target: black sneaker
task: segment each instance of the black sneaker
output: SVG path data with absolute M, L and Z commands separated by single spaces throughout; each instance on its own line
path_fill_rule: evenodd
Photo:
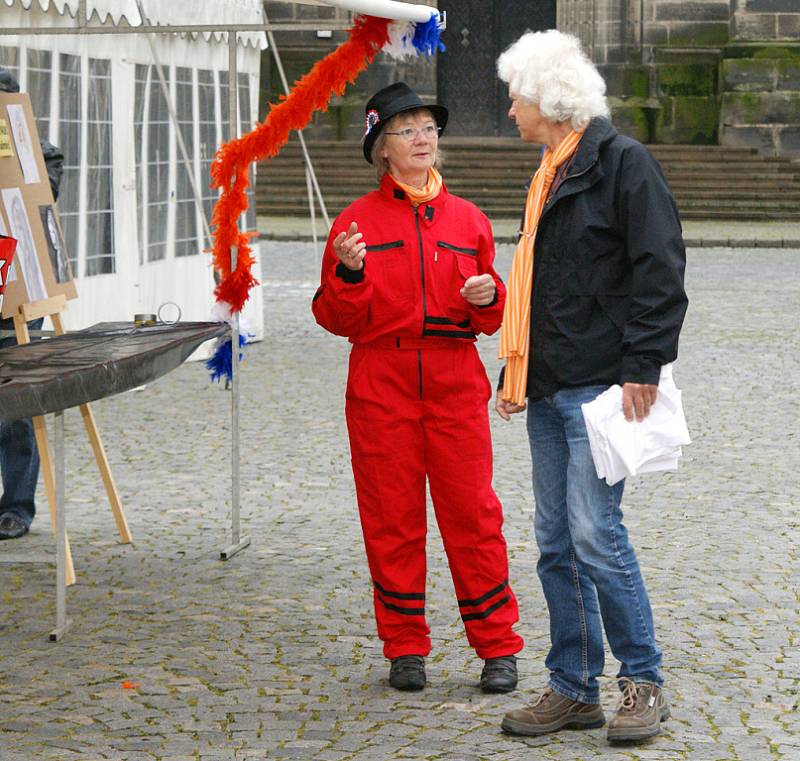
M 485 693 L 505 693 L 513 691 L 517 687 L 518 677 L 516 659 L 514 655 L 486 659 L 480 679 L 481 690 Z
M 391 665 L 389 679 L 389 685 L 398 690 L 405 691 L 413 691 L 422 690 L 426 684 L 426 677 L 424 665 L 424 657 L 416 655 L 406 655 L 395 658 L 391 661 Z

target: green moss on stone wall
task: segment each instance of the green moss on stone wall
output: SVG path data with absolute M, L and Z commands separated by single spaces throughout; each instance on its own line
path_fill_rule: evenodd
M 771 59 L 763 60 L 749 59 L 728 59 L 722 61 L 722 70 L 723 90 L 744 91 L 767 91 L 775 89 L 775 83 L 777 79 L 777 71 L 776 62 Z
M 742 125 L 755 124 L 796 124 L 800 113 L 800 94 L 790 91 L 788 92 L 761 93 L 747 92 L 728 92 L 724 94 L 722 102 L 722 115 L 725 123 Z
M 741 124 L 748 124 L 757 123 L 763 121 L 762 117 L 763 107 L 763 96 L 759 93 L 726 93 L 725 100 L 726 111 L 729 115 L 735 112 L 736 116 L 735 121 Z
M 793 47 L 777 46 L 757 49 L 752 58 L 759 59 L 789 59 L 800 60 L 800 45 Z
M 654 142 L 666 144 L 697 144 L 712 145 L 718 142 L 719 102 L 718 97 L 665 97 L 660 99 L 663 107 L 657 117 L 655 127 Z
M 659 94 L 670 96 L 703 96 L 715 94 L 717 89 L 717 69 L 716 65 L 699 63 L 679 64 L 656 64 L 658 74 Z
M 739 44 L 726 46 L 723 50 L 723 57 L 727 59 L 783 59 L 796 60 L 800 59 L 800 44 L 789 44 L 784 43 L 776 45 L 750 44 Z
M 649 79 L 647 71 L 641 67 L 629 69 L 629 78 L 630 94 L 637 97 L 646 98 L 649 94 Z
M 693 23 L 687 26 L 685 32 L 670 31 L 667 47 L 684 47 L 688 48 L 709 47 L 718 47 L 726 45 L 729 40 L 729 31 L 727 22 L 710 22 L 706 23 Z
M 658 100 L 632 97 L 626 99 L 610 97 L 609 104 L 612 114 L 612 120 L 615 126 L 620 133 L 636 139 L 647 144 L 654 141 L 655 130 L 654 126 L 657 120 L 657 116 L 660 106 Z

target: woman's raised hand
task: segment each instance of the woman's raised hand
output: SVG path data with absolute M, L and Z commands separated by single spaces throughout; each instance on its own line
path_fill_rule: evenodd
M 334 251 L 337 256 L 344 266 L 351 270 L 356 271 L 361 270 L 363 266 L 363 262 L 366 252 L 366 245 L 362 240 L 362 235 L 358 230 L 358 226 L 356 222 L 351 222 L 348 230 L 337 235 L 333 242 Z

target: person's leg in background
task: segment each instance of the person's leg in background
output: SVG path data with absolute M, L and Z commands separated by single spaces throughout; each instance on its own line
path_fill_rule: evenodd
M 33 421 L 27 418 L 10 422 L 0 421 L 0 470 L 2 474 L 3 493 L 0 499 L 0 539 L 11 539 L 20 537 L 27 533 L 35 515 L 35 494 L 39 471 L 39 455 L 35 439 Z M 16 345 L 16 339 L 12 336 L 0 338 L 0 348 Z M 0 320 L 0 330 L 14 330 L 13 319 Z M 29 330 L 40 330 L 43 323 L 42 318 L 28 323 Z

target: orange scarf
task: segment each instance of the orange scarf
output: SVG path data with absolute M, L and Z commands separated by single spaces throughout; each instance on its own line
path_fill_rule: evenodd
M 498 358 L 507 360 L 502 397 L 506 401 L 521 405 L 525 404 L 529 356 L 531 304 L 535 236 L 540 218 L 558 167 L 574 155 L 584 131 L 572 130 L 562 141 L 554 151 L 546 147 L 540 166 L 536 172 L 528 192 L 523 228 L 515 253 L 510 272 L 499 345 Z
M 438 195 L 442 186 L 442 178 L 439 172 L 435 168 L 431 167 L 428 172 L 428 179 L 426 185 L 421 190 L 401 182 L 392 175 L 394 181 L 405 193 L 414 206 L 418 206 L 423 203 L 427 203 Z

